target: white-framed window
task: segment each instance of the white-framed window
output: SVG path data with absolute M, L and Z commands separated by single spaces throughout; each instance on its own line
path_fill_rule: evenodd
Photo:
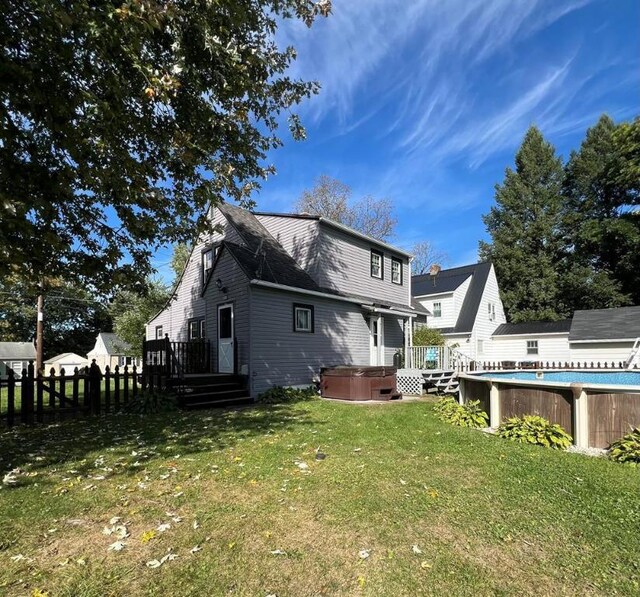
M 214 248 L 209 248 L 204 250 L 202 254 L 202 278 L 203 284 L 206 280 L 213 265 L 214 255 Z
M 538 340 L 527 340 L 526 343 L 527 355 L 538 355 Z
M 293 303 L 293 328 L 294 332 L 310 333 L 314 333 L 314 307 L 311 305 Z
M 391 258 L 391 277 L 392 283 L 402 285 L 403 281 L 402 272 L 402 260 L 395 258 Z
M 488 317 L 490 321 L 495 321 L 496 316 L 495 307 L 495 303 L 489 302 L 488 305 Z
M 370 266 L 370 270 L 371 276 L 379 279 L 383 279 L 383 255 L 381 252 L 371 249 Z
M 478 339 L 477 342 L 477 350 L 478 354 L 483 354 L 484 350 L 484 340 Z
M 442 307 L 441 302 L 434 302 L 432 311 L 433 313 L 433 317 L 441 318 L 442 314 Z
M 161 324 L 160 326 L 156 326 L 155 331 L 155 338 L 158 339 L 163 339 L 163 327 Z
M 188 326 L 189 340 L 195 340 L 202 339 L 206 336 L 204 334 L 205 330 L 204 323 L 205 322 L 204 318 L 195 318 L 189 320 Z
M 133 357 L 129 356 L 120 356 L 119 359 L 119 363 L 120 367 L 129 366 L 133 365 Z

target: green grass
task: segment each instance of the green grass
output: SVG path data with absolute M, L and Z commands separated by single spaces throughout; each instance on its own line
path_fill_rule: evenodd
M 637 595 L 640 591 L 640 471 L 604 460 L 512 443 L 474 430 L 451 427 L 434 419 L 430 402 L 366 406 L 313 401 L 292 406 L 169 414 L 144 418 L 119 415 L 0 433 L 0 474 L 19 466 L 16 484 L 0 488 L 0 594 L 29 595 L 36 589 L 56 596 L 149 595 L 378 595 Z M 121 517 L 129 535 L 121 552 L 107 551 L 116 538 L 101 533 L 112 517 Z M 145 564 L 169 552 L 178 556 L 153 570 Z M 172 525 L 166 532 L 153 531 L 163 522 Z M 317 448 L 327 455 L 325 460 L 314 460 Z

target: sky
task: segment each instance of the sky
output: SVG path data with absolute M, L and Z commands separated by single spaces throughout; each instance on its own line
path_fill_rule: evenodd
M 501 182 L 529 125 L 536 124 L 564 158 L 579 145 L 587 130 L 604 111 L 618 122 L 640 115 L 640 0 L 333 0 L 333 15 L 317 21 L 311 29 L 300 23 L 287 21 L 278 33 L 278 43 L 294 45 L 299 55 L 289 72 L 292 76 L 320 82 L 321 92 L 298 107 L 308 138 L 303 142 L 294 142 L 284 127 L 281 132 L 285 145 L 267 156 L 278 171 L 255 197 L 257 210 L 290 212 L 303 190 L 311 188 L 319 175 L 326 174 L 351 186 L 355 201 L 365 195 L 392 200 L 398 221 L 394 244 L 407 249 L 416 242 L 426 240 L 449 256 L 443 265 L 451 267 L 476 262 L 478 241 L 487 237 L 482 217 L 493 205 L 495 184 Z M 156 257 L 161 275 L 168 259 L 166 254 Z

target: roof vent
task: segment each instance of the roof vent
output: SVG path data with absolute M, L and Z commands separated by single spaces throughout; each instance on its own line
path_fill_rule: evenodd
M 441 270 L 441 266 L 437 264 L 434 264 L 430 266 L 429 275 L 434 277 L 438 275 L 438 274 Z

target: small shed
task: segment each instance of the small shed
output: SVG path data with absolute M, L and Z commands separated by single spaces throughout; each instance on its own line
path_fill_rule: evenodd
M 131 346 L 116 335 L 115 333 L 102 332 L 97 335 L 95 346 L 87 355 L 89 361 L 96 360 L 96 363 L 103 372 L 107 365 L 112 371 L 116 365 L 121 367 L 135 364 L 139 366 L 139 360 L 131 356 Z
M 34 344 L 30 342 L 0 342 L 0 376 L 6 376 L 8 371 L 12 369 L 18 378 L 21 376 L 22 372 L 28 365 L 29 361 L 35 361 L 36 357 L 36 350 Z
M 72 352 L 65 352 L 45 361 L 44 364 L 45 373 L 48 375 L 53 368 L 57 376 L 60 372 L 63 368 L 66 375 L 72 375 L 76 367 L 80 370 L 85 367 L 89 366 L 90 363 L 88 359 Z

